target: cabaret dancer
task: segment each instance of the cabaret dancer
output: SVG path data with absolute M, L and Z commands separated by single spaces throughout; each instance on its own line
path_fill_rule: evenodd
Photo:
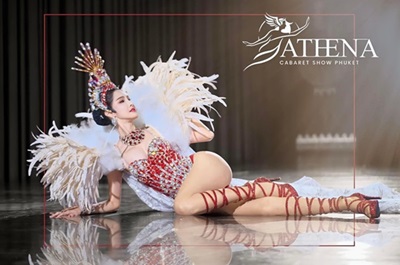
M 261 178 L 249 182 L 232 178 L 232 173 L 228 164 L 218 155 L 209 151 L 193 152 L 188 144 L 211 141 L 215 134 L 205 126 L 202 121 L 208 121 L 212 124 L 212 120 L 208 115 L 207 109 L 214 102 L 224 103 L 223 99 L 212 94 L 208 88 L 215 88 L 213 82 L 218 76 L 201 77 L 188 71 L 187 59 L 175 60 L 172 55 L 167 62 L 158 61 L 148 67 L 142 63 L 145 75 L 134 81 L 132 77 L 127 77 L 121 90 L 112 82 L 103 67 L 104 62 L 96 48 L 93 52 L 88 44 L 82 45 L 81 57 L 75 57 L 78 68 L 72 69 L 89 73 L 89 92 L 92 114 L 80 114 L 90 119 L 79 126 L 69 126 L 59 129 L 54 125 L 47 134 L 43 133 L 36 137 L 29 173 L 37 163 L 37 173 L 45 172 L 41 182 L 50 187 L 50 199 L 57 200 L 66 208 L 59 212 L 51 214 L 52 218 L 72 217 L 83 214 L 114 212 L 120 207 L 122 178 L 126 181 L 143 201 L 152 208 L 161 211 L 174 211 L 180 215 L 196 215 L 210 213 L 234 215 L 261 215 L 265 216 L 290 215 L 311 215 L 347 211 L 363 214 L 369 218 L 378 218 L 380 214 L 380 206 L 377 200 L 383 194 L 372 194 L 364 195 L 357 191 L 345 190 L 341 191 L 311 187 L 317 197 L 310 196 L 304 197 L 308 190 L 300 183 L 278 183 L 271 179 Z M 98 193 L 97 188 L 99 180 L 103 174 L 107 175 L 109 190 L 109 199 L 97 204 Z M 95 126 L 91 118 L 98 124 Z

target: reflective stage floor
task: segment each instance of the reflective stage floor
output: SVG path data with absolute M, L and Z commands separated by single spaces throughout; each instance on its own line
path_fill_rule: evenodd
M 48 202 L 43 207 L 43 191 L 38 184 L 32 184 L 27 187 L 3 190 L 0 196 L 0 264 L 82 264 L 274 264 L 400 264 L 400 215 L 382 215 L 379 220 L 372 222 L 360 214 L 341 213 L 299 218 L 273 217 L 240 217 L 210 216 L 188 217 L 176 216 L 172 213 L 163 213 L 151 211 L 137 199 L 129 187 L 124 186 L 122 207 L 118 213 L 102 215 L 95 215 L 65 220 L 51 220 L 43 211 L 49 212 L 60 208 L 57 204 Z M 307 172 L 310 176 L 314 177 L 324 185 L 334 187 L 353 186 L 353 176 L 347 173 L 335 173 L 323 174 L 316 172 Z M 378 181 L 400 190 L 400 180 L 398 176 L 380 176 L 371 173 L 358 175 L 355 182 L 357 187 Z M 283 180 L 290 182 L 301 176 L 296 173 L 285 172 Z M 236 177 L 248 176 L 250 178 L 257 176 L 262 172 L 237 172 Z M 101 185 L 101 192 L 106 191 L 106 185 Z M 284 175 L 269 172 L 268 176 Z

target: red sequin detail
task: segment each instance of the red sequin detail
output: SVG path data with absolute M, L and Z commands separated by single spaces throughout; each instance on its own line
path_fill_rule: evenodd
M 174 199 L 183 181 L 190 170 L 192 165 L 192 161 L 189 157 L 183 156 L 174 150 L 168 142 L 161 138 L 154 138 L 150 143 L 148 149 L 148 158 L 136 160 L 129 164 L 129 172 L 139 180 L 142 183 Z

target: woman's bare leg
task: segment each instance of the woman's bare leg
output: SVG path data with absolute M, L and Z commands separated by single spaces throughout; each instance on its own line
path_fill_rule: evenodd
M 206 213 L 216 208 L 222 207 L 231 203 L 240 201 L 242 203 L 250 199 L 255 199 L 267 196 L 271 196 L 286 197 L 292 195 L 294 190 L 289 184 L 278 184 L 270 182 L 257 182 L 240 187 L 226 188 L 231 183 L 232 173 L 230 167 L 222 158 L 215 154 L 210 152 L 200 152 L 195 155 L 194 159 L 195 161 L 190 172 L 180 188 L 175 200 L 175 210 L 178 214 L 185 215 L 190 215 Z
M 378 202 L 368 200 L 359 194 L 349 197 L 329 198 L 305 198 L 292 196 L 288 197 L 266 197 L 255 199 L 254 194 L 251 194 L 252 186 L 244 187 L 233 187 L 203 191 L 207 187 L 212 188 L 215 182 L 209 183 L 200 179 L 198 170 L 192 170 L 188 177 L 183 184 L 175 200 L 175 212 L 182 215 L 192 215 L 201 214 L 209 212 L 215 212 L 234 215 L 250 215 L 273 216 L 294 216 L 313 215 L 327 213 L 340 212 L 347 210 L 358 213 L 362 213 L 371 218 L 376 218 L 380 215 Z M 222 169 L 220 172 L 224 173 Z M 211 174 L 209 176 L 216 176 Z
M 211 212 L 220 212 L 228 214 L 239 215 L 290 216 L 289 215 L 301 216 L 335 212 L 340 212 L 344 210 L 350 210 L 354 212 L 363 213 L 371 218 L 375 218 L 379 217 L 379 204 L 375 201 L 370 201 L 359 194 L 351 197 L 344 197 L 324 199 L 312 198 L 304 198 L 296 196 L 280 197 L 264 197 L 273 194 L 267 194 L 265 189 L 269 187 L 271 192 L 275 184 L 267 182 L 250 184 L 242 187 L 227 187 L 231 181 L 232 175 L 230 167 L 222 158 L 215 154 L 210 152 L 196 153 L 194 159 L 195 161 L 190 172 L 180 188 L 174 202 L 174 209 L 177 214 L 184 215 L 196 215 Z
M 359 196 L 352 196 L 351 197 L 325 198 L 287 197 L 286 198 L 272 197 L 266 197 L 250 201 L 240 204 L 231 204 L 217 210 L 218 212 L 233 215 L 250 215 L 273 216 L 296 216 L 313 215 L 329 213 L 340 212 L 347 210 L 357 213 L 362 213 L 371 218 L 375 218 L 379 217 L 379 207 L 377 201 L 361 199 Z
M 221 189 L 229 185 L 231 181 L 232 175 L 230 167 L 222 158 L 215 154 L 210 152 L 200 152 L 195 154 L 194 159 L 194 163 L 188 175 L 182 184 L 175 199 L 174 204 L 175 212 L 182 215 L 188 215 L 201 214 L 206 212 L 206 207 L 203 198 L 200 193 L 205 191 Z M 227 199 L 231 201 L 237 200 L 237 196 L 235 197 L 233 192 L 226 194 L 228 197 Z

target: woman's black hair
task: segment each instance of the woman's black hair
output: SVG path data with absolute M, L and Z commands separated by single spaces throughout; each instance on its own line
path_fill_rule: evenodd
M 100 109 L 95 109 L 92 113 L 94 121 L 99 125 L 102 126 L 107 126 L 112 124 L 111 119 L 106 116 L 104 112 L 106 112 L 104 110 Z M 116 89 L 111 89 L 113 90 L 108 90 L 106 93 L 106 101 L 107 107 L 110 111 L 115 112 L 111 107 L 113 99 L 113 94 Z

